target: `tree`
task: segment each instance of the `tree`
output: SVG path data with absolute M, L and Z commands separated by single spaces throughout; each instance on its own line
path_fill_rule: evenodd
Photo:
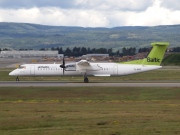
M 91 54 L 91 49 L 89 47 L 87 50 L 88 55 L 90 52 Z
M 149 52 L 150 48 L 145 47 L 143 48 L 139 48 L 138 52 L 140 53 L 143 52 Z
M 77 47 L 74 47 L 73 49 L 73 53 L 77 53 Z
M 124 46 L 122 49 L 122 53 L 124 55 L 122 56 L 127 55 L 127 50 Z
M 81 52 L 84 56 L 84 54 L 87 54 L 87 49 L 84 47 L 81 48 Z
M 58 53 L 59 54 L 64 54 L 64 52 L 62 48 L 63 47 L 59 48 Z
M 175 47 L 174 49 L 173 47 L 173 52 L 180 52 L 180 47 Z
M 112 48 L 108 49 L 108 53 L 111 57 L 113 53 L 112 51 Z
M 136 48 L 134 46 L 133 51 L 133 55 L 137 54 L 136 53 Z
M 119 50 L 117 50 L 115 54 L 115 55 L 119 56 L 120 54 Z
M 64 53 L 66 56 L 71 56 L 71 49 L 70 51 L 69 47 L 67 47 Z
M 50 49 L 54 51 L 56 49 L 53 47 Z
M 94 48 L 91 50 L 93 54 L 96 53 L 96 49 Z
M 47 50 L 45 48 L 41 48 L 40 51 L 42 51 Z

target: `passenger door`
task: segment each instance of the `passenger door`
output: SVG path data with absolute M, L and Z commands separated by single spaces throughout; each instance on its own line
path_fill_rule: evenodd
M 31 65 L 30 69 L 30 73 L 31 75 L 35 75 L 35 66 L 33 65 Z
M 114 75 L 118 75 L 118 66 L 116 64 L 113 69 L 113 71 Z

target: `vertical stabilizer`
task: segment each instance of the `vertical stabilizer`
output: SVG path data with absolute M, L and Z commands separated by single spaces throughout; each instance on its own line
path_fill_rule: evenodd
M 162 61 L 166 50 L 169 45 L 169 43 L 167 42 L 155 42 L 151 44 L 153 47 L 149 54 L 146 58 L 143 59 L 142 65 L 155 65 L 159 66 L 160 65 Z

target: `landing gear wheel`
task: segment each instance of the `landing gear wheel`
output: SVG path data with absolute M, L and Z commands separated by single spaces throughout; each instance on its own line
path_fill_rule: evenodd
M 17 76 L 16 81 L 19 81 L 19 77 L 18 78 Z
M 88 83 L 89 81 L 89 80 L 86 76 L 84 79 L 84 83 Z

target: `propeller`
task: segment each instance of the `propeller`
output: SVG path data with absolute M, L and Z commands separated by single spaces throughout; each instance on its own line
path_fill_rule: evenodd
M 66 68 L 65 65 L 65 60 L 63 56 L 63 64 L 59 66 L 62 68 L 63 68 L 63 74 L 64 76 L 65 68 Z

